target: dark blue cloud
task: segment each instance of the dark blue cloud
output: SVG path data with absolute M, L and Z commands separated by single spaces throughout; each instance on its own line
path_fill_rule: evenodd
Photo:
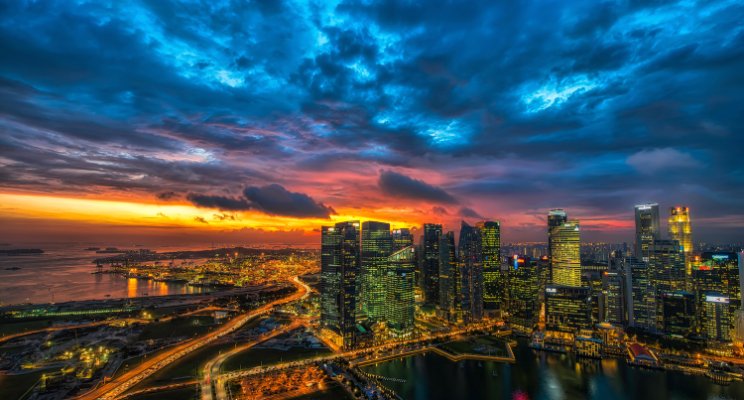
M 378 183 L 381 190 L 386 194 L 390 196 L 430 202 L 447 203 L 457 203 L 457 200 L 443 189 L 427 183 L 421 180 L 416 179 L 391 171 L 381 171 Z
M 741 160 L 744 93 L 744 6 L 739 2 L 575 1 L 550 4 L 538 1 L 503 2 L 315 1 L 264 1 L 258 2 L 153 0 L 140 2 L 17 1 L 0 4 L 0 166 L 0 181 L 5 187 L 48 192 L 95 192 L 99 188 L 156 193 L 211 193 L 239 181 L 257 190 L 250 205 L 272 214 L 272 204 L 262 195 L 273 181 L 288 187 L 325 182 L 299 182 L 292 175 L 314 171 L 320 175 L 344 168 L 359 175 L 398 166 L 435 172 L 446 181 L 446 191 L 389 171 L 379 186 L 414 192 L 414 198 L 454 204 L 456 198 L 490 216 L 522 207 L 530 212 L 557 205 L 613 214 L 628 213 L 634 203 L 648 200 L 690 203 L 701 217 L 712 219 L 744 214 L 744 185 L 744 165 Z M 329 215 L 323 199 L 302 199 L 289 191 L 281 210 L 301 215 L 295 204 L 302 203 L 310 215 Z M 514 209 L 506 210 L 482 205 L 494 196 Z

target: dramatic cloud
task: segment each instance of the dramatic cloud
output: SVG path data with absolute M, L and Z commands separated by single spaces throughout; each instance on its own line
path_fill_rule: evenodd
M 187 200 L 199 207 L 214 208 L 225 211 L 238 211 L 257 210 L 272 215 L 302 218 L 326 218 L 335 213 L 333 209 L 313 200 L 310 196 L 302 193 L 290 192 L 280 185 L 276 184 L 272 184 L 261 187 L 248 187 L 243 190 L 243 197 L 238 198 L 214 195 L 206 195 L 191 193 L 187 195 Z M 222 220 L 235 220 L 234 216 L 227 214 L 215 214 L 215 219 Z
M 456 199 L 444 190 L 438 187 L 429 184 L 421 180 L 411 178 L 407 176 L 391 171 L 381 171 L 379 179 L 379 187 L 387 194 L 391 196 L 431 202 L 452 203 L 457 203 Z
M 318 218 L 326 218 L 335 213 L 333 209 L 315 201 L 308 195 L 301 193 L 290 192 L 280 185 L 276 184 L 272 184 L 262 187 L 249 187 L 244 190 L 245 197 L 257 208 L 269 214 L 305 218 L 313 217 Z
M 234 198 L 221 196 L 205 195 L 191 193 L 187 195 L 187 199 L 195 205 L 199 207 L 213 208 L 230 211 L 244 211 L 253 208 L 249 202 L 242 198 Z
M 563 206 L 586 227 L 587 235 L 606 234 L 617 240 L 631 240 L 632 206 L 641 201 L 688 205 L 694 210 L 696 238 L 735 240 L 744 226 L 716 235 L 721 221 L 739 221 L 744 209 L 744 165 L 741 161 L 744 91 L 744 5 L 741 1 L 559 2 L 546 7 L 544 2 L 442 1 L 275 1 L 235 6 L 233 1 L 188 2 L 162 1 L 118 2 L 8 1 L 0 9 L 0 192 L 129 201 L 215 209 L 301 218 L 354 217 L 386 220 L 410 227 L 434 219 L 456 230 L 465 207 L 501 221 L 505 238 L 544 240 L 544 212 Z M 206 230 L 237 221 L 207 216 Z M 268 219 L 253 222 L 270 231 L 288 227 L 265 225 Z M 311 230 L 307 220 L 291 227 Z

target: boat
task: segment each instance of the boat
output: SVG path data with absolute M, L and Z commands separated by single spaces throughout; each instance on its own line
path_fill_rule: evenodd
M 15 266 L 13 267 L 4 268 L 6 269 L 4 270 L 13 271 L 19 270 L 22 268 Z
M 100 250 L 100 247 L 87 247 L 89 248 L 85 248 L 84 250 L 89 251 L 96 251 Z

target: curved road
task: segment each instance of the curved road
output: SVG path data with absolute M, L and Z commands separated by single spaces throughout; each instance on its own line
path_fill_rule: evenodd
M 261 307 L 239 316 L 231 320 L 217 329 L 198 338 L 189 341 L 157 354 L 126 373 L 78 397 L 79 400 L 112 399 L 116 398 L 124 392 L 159 370 L 171 364 L 179 359 L 211 342 L 235 331 L 254 318 L 267 313 L 275 306 L 288 303 L 306 297 L 309 288 L 296 277 L 291 280 L 298 287 L 298 291 L 289 296 L 276 300 Z

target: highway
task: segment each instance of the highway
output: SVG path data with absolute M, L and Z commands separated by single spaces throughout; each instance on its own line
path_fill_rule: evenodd
M 229 321 L 215 330 L 197 338 L 188 341 L 157 354 L 120 376 L 78 397 L 79 400 L 114 399 L 159 370 L 173 363 L 188 354 L 224 336 L 232 333 L 240 328 L 252 319 L 270 312 L 274 307 L 304 298 L 308 295 L 309 287 L 294 277 L 291 281 L 297 286 L 298 290 L 289 296 L 276 300 L 258 308 L 238 316 Z

